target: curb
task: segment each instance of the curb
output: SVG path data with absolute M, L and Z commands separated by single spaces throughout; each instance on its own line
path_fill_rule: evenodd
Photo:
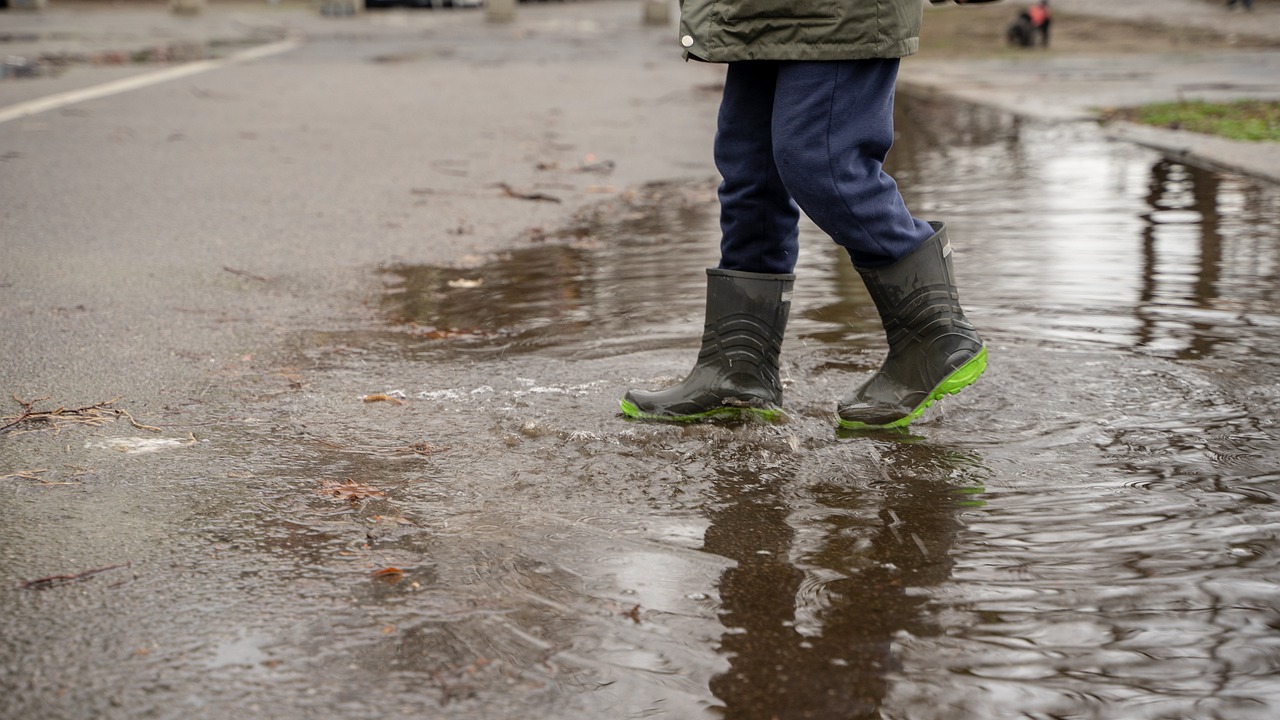
M 1127 122 L 1114 122 L 1100 126 L 1108 139 L 1128 142 L 1156 150 L 1173 159 L 1212 170 L 1245 175 L 1280 185 L 1280 143 L 1236 141 L 1199 133 L 1148 126 Z

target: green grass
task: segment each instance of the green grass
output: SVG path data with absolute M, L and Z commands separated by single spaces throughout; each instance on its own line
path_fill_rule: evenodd
M 1192 101 L 1153 104 L 1144 106 L 1111 110 L 1104 114 L 1105 121 L 1122 120 L 1142 124 L 1214 135 L 1235 140 L 1280 142 L 1280 101 L 1243 100 L 1223 103 Z

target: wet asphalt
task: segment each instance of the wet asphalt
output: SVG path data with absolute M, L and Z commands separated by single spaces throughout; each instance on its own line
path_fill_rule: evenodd
M 394 12 L 346 20 L 244 9 L 199 20 L 223 35 L 253 27 L 259 41 L 301 40 L 288 52 L 0 123 L 2 388 L 16 397 L 3 413 L 85 409 L 17 425 L 0 437 L 0 716 L 7 717 L 859 717 L 1270 717 L 1275 708 L 1275 405 L 1275 186 L 1246 174 L 1211 171 L 1108 136 L 1090 123 L 989 109 L 907 92 L 893 168 L 916 212 L 952 221 L 967 307 L 980 321 L 996 359 L 989 376 L 907 437 L 846 436 L 832 430 L 830 400 L 879 361 L 879 329 L 851 270 L 809 226 L 787 349 L 788 423 L 678 428 L 623 422 L 615 400 L 628 385 L 668 383 L 686 369 L 700 310 L 700 268 L 714 262 L 714 169 L 709 160 L 720 69 L 673 61 L 668 29 L 642 27 L 630 2 L 522 6 L 518 24 L 487 26 L 480 12 Z M 152 67 L 84 65 L 54 77 L 0 83 L 0 107 L 152 71 Z M 151 28 L 161 37 L 193 29 L 166 17 Z

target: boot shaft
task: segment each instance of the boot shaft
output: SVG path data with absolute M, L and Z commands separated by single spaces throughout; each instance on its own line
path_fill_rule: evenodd
M 777 383 L 778 360 L 789 314 L 795 274 L 768 274 L 716 269 L 708 269 L 705 324 L 698 364 L 715 364 L 727 371 L 735 373 L 762 373 Z
M 881 368 L 838 404 L 837 411 L 841 427 L 854 429 L 902 427 L 916 419 L 937 399 L 958 392 L 974 382 L 986 369 L 986 347 L 961 308 L 951 263 L 951 250 L 945 227 L 940 223 L 931 223 L 936 232 L 919 248 L 889 267 L 860 272 L 881 317 L 890 350 Z
M 692 421 L 720 415 L 754 414 L 768 420 L 776 420 L 781 412 L 782 389 L 779 373 L 779 354 L 789 312 L 794 276 L 708 269 L 706 315 L 701 351 L 691 372 L 679 384 L 657 391 L 629 390 L 621 402 L 623 413 L 631 417 L 663 420 Z
M 954 276 L 951 246 L 945 225 L 938 222 L 930 222 L 936 232 L 917 249 L 888 267 L 872 270 L 858 269 L 882 321 L 891 352 L 902 349 L 905 345 L 959 329 L 970 332 L 974 329 L 963 313 Z

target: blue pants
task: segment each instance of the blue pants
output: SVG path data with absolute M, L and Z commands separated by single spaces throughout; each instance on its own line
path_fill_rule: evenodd
M 715 162 L 723 178 L 719 189 L 722 236 L 720 269 L 789 274 L 794 269 L 798 251 L 798 222 L 800 209 L 848 252 L 855 266 L 868 269 L 887 266 L 914 250 L 934 233 L 928 224 L 910 215 L 893 179 L 881 169 L 893 139 L 893 97 L 898 65 L 896 58 L 832 62 L 730 62 L 715 138 Z

